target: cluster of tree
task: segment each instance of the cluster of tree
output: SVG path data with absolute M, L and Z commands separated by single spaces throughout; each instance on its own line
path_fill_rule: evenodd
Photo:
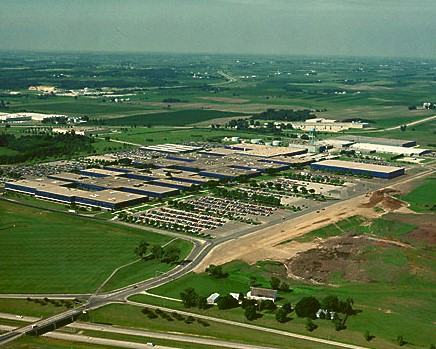
M 211 276 L 216 279 L 219 279 L 228 277 L 228 273 L 225 273 L 223 270 L 222 266 L 219 266 L 212 264 L 205 270 Z
M 303 297 L 295 306 L 295 311 L 298 317 L 305 317 L 309 319 L 315 319 L 317 311 L 321 309 L 328 311 L 332 311 L 336 313 L 336 316 L 331 320 L 335 325 L 335 329 L 339 331 L 346 328 L 345 324 L 349 316 L 354 315 L 357 313 L 353 308 L 354 301 L 350 298 L 345 300 L 341 300 L 336 296 L 330 295 L 326 296 L 320 303 L 314 296 Z M 341 320 L 338 315 L 340 313 L 345 315 Z M 320 318 L 324 318 L 325 315 L 320 314 Z
M 43 298 L 43 299 L 33 298 L 28 297 L 25 299 L 29 302 L 33 301 L 33 302 L 41 305 L 44 306 L 50 303 L 51 304 L 57 307 L 62 307 L 62 306 L 68 309 L 73 308 L 75 303 L 79 303 L 81 302 L 77 299 L 72 300 L 60 299 L 50 299 L 46 297 Z
M 8 102 L 5 103 L 4 100 L 0 100 L 0 110 L 4 110 L 9 109 L 9 105 L 7 105 Z
M 326 183 L 334 185 L 343 185 L 344 181 L 338 178 L 335 178 L 327 176 L 315 175 L 309 173 L 307 174 L 295 173 L 291 173 L 286 175 L 286 178 L 298 180 L 302 181 L 306 181 L 318 183 Z
M 293 110 L 291 109 L 287 110 L 283 110 L 267 109 L 266 111 L 252 116 L 252 120 L 262 120 L 285 121 L 304 121 L 308 119 L 316 118 L 316 115 L 311 112 L 312 111 L 307 109 L 299 110 Z
M 272 276 L 270 280 L 270 284 L 272 289 L 274 290 L 278 290 L 282 292 L 290 292 L 290 289 L 288 284 L 284 282 L 283 282 L 278 278 L 274 276 Z
M 354 117 L 352 118 L 348 118 L 341 120 L 344 122 L 351 122 L 368 123 L 375 123 L 375 121 L 373 120 L 360 118 L 358 117 Z
M 256 202 L 269 205 L 278 206 L 280 205 L 280 199 L 273 196 L 270 196 L 258 194 L 251 194 L 243 192 L 236 190 L 229 190 L 225 188 L 221 187 L 214 188 L 214 193 L 218 196 L 232 199 L 249 201 Z
M 175 263 L 179 260 L 181 253 L 181 249 L 171 246 L 164 249 L 162 246 L 155 244 L 149 250 L 150 244 L 143 240 L 134 250 L 135 255 L 142 260 L 155 259 L 161 262 L 169 264 Z
M 196 307 L 200 309 L 205 309 L 208 307 L 207 298 L 198 294 L 194 288 L 190 287 L 180 293 L 180 297 L 185 308 Z
M 161 101 L 164 103 L 180 103 L 183 101 L 177 98 L 166 98 Z
M 14 150 L 19 152 L 19 154 L 13 155 L 4 155 L 0 156 L 0 164 L 8 164 L 25 162 L 37 159 L 40 160 L 52 157 L 72 156 L 77 154 L 80 152 L 92 153 L 94 149 L 92 145 L 94 141 L 92 138 L 72 133 L 49 135 L 33 135 L 17 137 L 14 135 L 3 133 L 0 136 L 0 147 L 3 147 Z

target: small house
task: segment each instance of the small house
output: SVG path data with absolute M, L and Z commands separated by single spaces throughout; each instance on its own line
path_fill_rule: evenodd
M 261 300 L 270 300 L 275 301 L 277 297 L 277 290 L 269 289 L 265 288 L 251 287 L 250 291 L 246 294 L 248 299 Z
M 323 309 L 319 309 L 316 314 L 316 317 L 322 319 L 333 320 L 336 316 L 336 312 Z

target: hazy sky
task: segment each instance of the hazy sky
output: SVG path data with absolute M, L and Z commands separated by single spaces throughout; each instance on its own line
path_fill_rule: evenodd
M 0 0 L 0 50 L 81 51 L 230 53 L 340 55 L 436 57 L 436 0 Z

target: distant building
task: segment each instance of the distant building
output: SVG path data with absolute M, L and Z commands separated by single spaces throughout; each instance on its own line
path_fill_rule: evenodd
M 277 290 L 270 289 L 264 288 L 251 287 L 251 290 L 247 293 L 247 297 L 248 299 L 261 300 L 270 300 L 275 301 L 277 297 Z

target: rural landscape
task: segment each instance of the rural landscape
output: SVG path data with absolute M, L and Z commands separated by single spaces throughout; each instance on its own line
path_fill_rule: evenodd
M 436 62 L 434 58 L 222 53 L 81 52 L 0 50 L 0 347 L 6 349 L 199 348 L 388 349 L 435 349 L 436 343 Z

